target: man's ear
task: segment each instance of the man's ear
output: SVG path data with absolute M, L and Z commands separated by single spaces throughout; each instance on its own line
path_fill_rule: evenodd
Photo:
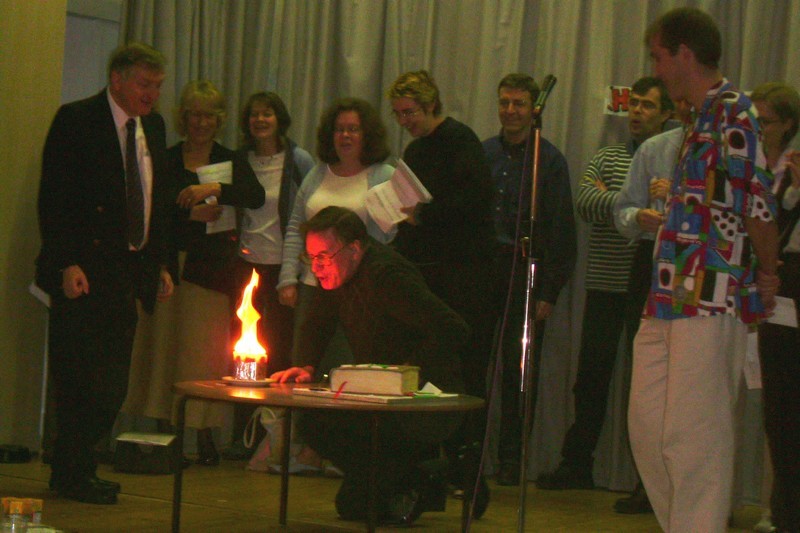
M 112 89 L 113 90 L 117 91 L 122 80 L 123 74 L 118 71 L 110 71 L 109 84 Z
M 364 244 L 359 240 L 353 240 L 350 244 L 353 248 L 353 258 L 358 261 L 360 261 L 364 254 L 365 248 Z
M 676 55 L 682 59 L 687 61 L 693 59 L 695 59 L 695 55 L 693 51 L 687 46 L 681 42 L 677 50 Z

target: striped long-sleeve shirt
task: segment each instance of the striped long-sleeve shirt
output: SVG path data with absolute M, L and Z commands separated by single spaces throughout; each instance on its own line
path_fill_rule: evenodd
M 600 149 L 590 162 L 580 182 L 577 197 L 577 212 L 583 220 L 591 224 L 585 286 L 586 290 L 598 290 L 610 292 L 627 292 L 629 274 L 637 243 L 632 244 L 616 230 L 613 219 L 613 208 L 618 194 L 624 183 L 636 146 L 632 140 L 627 143 L 616 144 Z M 597 182 L 602 182 L 607 190 L 603 191 L 597 186 Z

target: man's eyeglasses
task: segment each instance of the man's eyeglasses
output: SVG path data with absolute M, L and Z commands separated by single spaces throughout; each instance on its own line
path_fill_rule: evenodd
M 406 109 L 401 111 L 393 110 L 392 112 L 395 117 L 398 121 L 403 119 L 407 119 L 412 117 L 420 112 L 421 112 L 421 108 L 413 109 Z
M 315 262 L 322 267 L 327 267 L 331 265 L 334 257 L 347 247 L 347 245 L 343 245 L 339 250 L 332 254 L 324 252 L 314 255 L 310 255 L 305 252 L 299 255 L 300 260 L 307 265 L 311 265 Z
M 525 107 L 530 103 L 526 100 L 520 99 L 516 99 L 512 100 L 503 98 L 498 100 L 498 105 L 501 109 L 505 109 L 509 107 L 509 105 L 516 109 L 520 109 Z

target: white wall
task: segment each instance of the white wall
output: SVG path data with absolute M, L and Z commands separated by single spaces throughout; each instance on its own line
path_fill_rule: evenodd
M 0 131 L 0 165 L 4 170 L 0 181 L 6 202 L 0 212 L 0 421 L 0 443 L 22 444 L 38 451 L 41 441 L 40 418 L 43 408 L 42 396 L 45 355 L 46 308 L 29 294 L 28 287 L 34 276 L 34 264 L 39 245 L 36 205 L 42 149 L 48 128 L 59 104 L 94 94 L 105 85 L 107 59 L 111 50 L 118 45 L 122 0 L 49 0 L 45 3 L 26 0 L 0 0 L 0 89 L 3 95 L 0 111 L 0 121 L 4 126 Z

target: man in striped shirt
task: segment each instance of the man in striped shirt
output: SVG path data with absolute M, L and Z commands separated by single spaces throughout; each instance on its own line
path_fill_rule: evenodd
M 636 331 L 641 308 L 635 309 L 637 299 L 628 292 L 628 283 L 636 246 L 616 231 L 613 219 L 613 209 L 617 195 L 623 185 L 634 151 L 643 141 L 661 132 L 673 106 L 662 83 L 656 78 L 646 77 L 639 80 L 632 86 L 628 106 L 630 141 L 601 148 L 589 164 L 580 182 L 577 199 L 577 210 L 582 219 L 591 225 L 587 271 L 585 280 L 586 298 L 577 379 L 573 389 L 575 397 L 575 421 L 566 434 L 562 449 L 562 460 L 555 472 L 541 474 L 535 483 L 542 489 L 590 489 L 594 487 L 592 472 L 594 450 L 600 435 L 605 414 L 609 387 L 623 326 L 627 327 L 629 341 Z

